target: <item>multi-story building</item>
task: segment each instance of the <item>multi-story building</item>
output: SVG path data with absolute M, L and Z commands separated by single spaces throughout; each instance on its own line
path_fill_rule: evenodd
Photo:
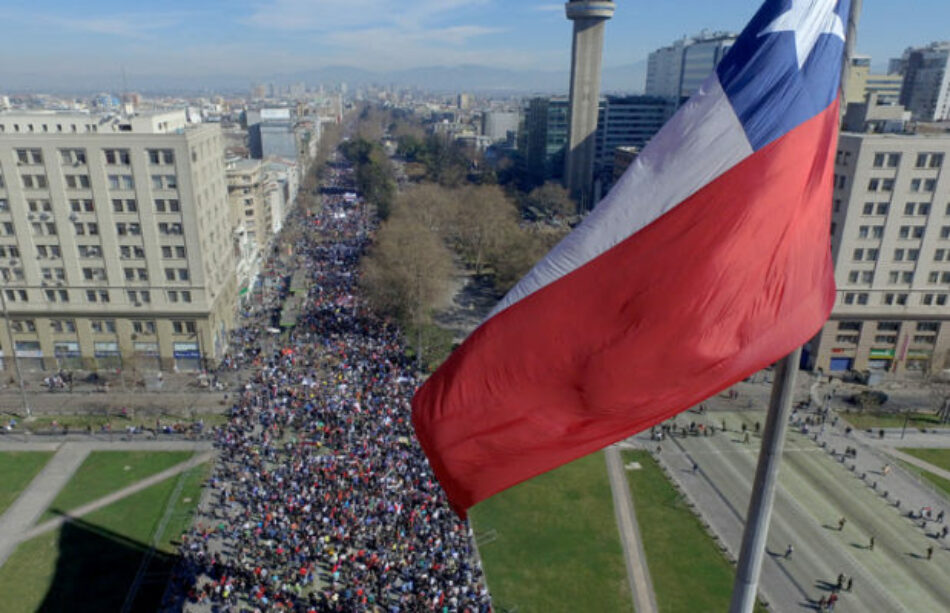
M 127 117 L 54 112 L 0 113 L 0 305 L 3 311 L 0 334 L 5 369 L 11 368 L 13 355 L 26 370 L 56 368 L 195 369 L 222 357 L 233 320 L 236 288 L 221 133 L 217 125 L 188 125 L 183 111 Z
M 872 370 L 887 372 L 936 372 L 950 367 L 950 172 L 950 134 L 904 133 L 842 133 L 837 154 L 831 234 L 838 292 L 831 319 L 807 347 L 807 362 L 823 371 Z
M 651 53 L 648 58 L 645 94 L 649 96 L 658 96 L 684 100 L 696 92 L 705 79 L 709 76 L 737 39 L 737 34 L 722 32 L 709 33 L 704 31 L 695 36 L 683 38 L 666 47 L 661 48 Z
M 595 182 L 600 180 L 601 192 L 612 184 L 614 153 L 617 147 L 625 146 L 642 147 L 658 132 L 675 111 L 676 105 L 673 99 L 653 96 L 606 96 L 599 100 L 598 124 L 595 134 Z M 540 181 L 563 176 L 564 150 L 567 143 L 567 100 L 561 97 L 533 98 L 526 104 L 524 125 L 521 136 L 529 173 Z
M 950 120 L 950 42 L 936 42 L 924 47 L 907 49 L 900 61 L 900 67 L 903 76 L 900 103 L 906 107 L 917 121 L 941 121 Z
M 265 220 L 264 180 L 263 165 L 260 160 L 236 158 L 226 160 L 226 172 L 230 219 L 236 264 L 237 281 L 240 295 L 247 295 L 249 288 L 253 288 L 255 280 L 259 272 L 262 257 L 270 237 L 269 227 Z

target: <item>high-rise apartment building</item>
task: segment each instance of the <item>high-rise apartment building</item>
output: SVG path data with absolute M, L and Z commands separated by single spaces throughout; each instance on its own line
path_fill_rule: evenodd
M 722 32 L 704 32 L 695 36 L 683 38 L 666 47 L 661 48 L 651 53 L 648 59 L 645 95 L 667 97 L 683 100 L 695 93 L 703 82 L 708 77 L 735 42 L 737 34 Z
M 899 64 L 903 79 L 900 102 L 911 112 L 914 118 L 919 121 L 941 121 L 950 120 L 950 42 L 936 42 L 924 47 L 907 49 Z
M 831 233 L 838 295 L 831 319 L 807 347 L 807 361 L 824 371 L 875 370 L 886 372 L 935 372 L 950 367 L 950 173 L 946 173 L 950 159 L 950 135 L 918 133 L 876 134 L 842 133 L 837 153 Z
M 50 112 L 0 113 L 0 305 L 3 311 L 0 334 L 5 368 L 10 368 L 14 354 L 22 369 L 66 368 L 195 369 L 220 358 L 227 346 L 227 333 L 233 323 L 236 280 L 220 128 L 216 125 L 188 125 L 183 111 L 128 117 Z

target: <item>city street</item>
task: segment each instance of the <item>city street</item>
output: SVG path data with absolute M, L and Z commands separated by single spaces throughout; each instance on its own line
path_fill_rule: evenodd
M 829 426 L 815 439 L 816 426 L 808 435 L 789 429 L 759 591 L 774 611 L 814 610 L 820 597 L 830 595 L 840 573 L 853 580 L 853 590 L 840 592 L 837 611 L 934 611 L 950 609 L 950 552 L 945 541 L 933 538 L 942 525 L 934 520 L 924 526 L 906 516 L 908 511 L 931 506 L 933 516 L 950 506 L 934 490 L 897 466 L 885 477 L 882 466 L 895 463 L 887 454 L 896 433 L 881 441 L 856 433 L 845 435 L 840 419 L 836 429 Z M 699 510 L 732 557 L 737 556 L 761 439 L 750 433 L 750 442 L 744 444 L 741 423 L 753 434 L 756 422 L 764 424 L 764 409 L 740 411 L 708 411 L 703 415 L 688 411 L 677 418 L 678 427 L 694 422 L 716 426 L 716 435 L 666 438 L 658 455 L 669 475 Z M 656 451 L 657 445 L 646 432 L 630 440 L 634 445 Z M 900 443 L 907 447 L 933 441 L 936 435 L 912 435 Z M 842 460 L 845 447 L 857 448 L 856 458 Z M 933 560 L 927 560 L 927 547 L 934 546 Z M 950 435 L 936 441 L 950 447 Z M 787 560 L 784 555 L 789 544 L 794 550 Z M 839 530 L 839 518 L 846 519 L 843 528 Z M 729 430 L 720 432 L 723 419 Z M 700 469 L 694 474 L 692 468 L 694 461 Z M 869 548 L 872 535 L 875 541 L 873 550 Z

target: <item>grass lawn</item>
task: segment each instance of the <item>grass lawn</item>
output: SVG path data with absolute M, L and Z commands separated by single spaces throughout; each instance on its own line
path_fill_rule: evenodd
M 854 412 L 839 411 L 839 415 L 854 427 L 860 430 L 882 428 L 900 428 L 904 426 L 906 417 L 904 413 L 876 411 Z M 920 429 L 943 428 L 950 427 L 950 424 L 942 424 L 934 413 L 926 412 L 911 412 L 907 421 L 907 427 L 911 429 L 915 428 Z
M 903 448 L 900 451 L 916 457 L 945 470 L 950 470 L 950 449 L 931 449 Z M 900 463 L 907 469 L 917 473 L 932 483 L 938 488 L 950 496 L 950 481 L 931 472 L 905 462 Z
M 156 416 L 137 416 L 133 418 L 128 418 L 115 415 L 92 414 L 80 415 L 66 415 L 44 414 L 26 421 L 20 421 L 19 426 L 31 431 L 46 431 L 53 427 L 54 421 L 57 427 L 67 427 L 71 430 L 81 431 L 90 428 L 95 432 L 99 432 L 103 426 L 110 425 L 114 433 L 122 434 L 128 426 L 139 426 L 145 429 L 154 429 L 156 425 Z M 228 421 L 228 416 L 223 413 L 203 413 L 193 417 L 187 416 L 162 415 L 157 417 L 160 426 L 173 426 L 177 424 L 190 425 L 202 420 L 206 428 L 222 425 Z
M 0 516 L 14 502 L 23 490 L 41 470 L 52 456 L 53 452 L 0 452 L 0 500 Z
M 86 459 L 40 519 L 40 523 L 56 516 L 55 510 L 68 511 L 95 500 L 189 459 L 194 454 L 189 451 L 155 452 L 146 451 L 93 451 Z
M 702 611 L 726 611 L 729 607 L 735 571 L 678 492 L 673 487 L 650 454 L 644 451 L 624 451 L 622 455 L 624 464 L 635 461 L 640 463 L 643 469 L 626 471 L 649 570 L 656 594 L 658 608 L 661 613 L 670 613 Z M 756 611 L 764 610 L 757 604 Z
M 210 464 L 204 464 L 178 476 L 164 481 L 69 524 L 21 544 L 0 571 L 0 591 L 4 596 L 3 610 L 13 613 L 41 610 L 95 611 L 120 610 L 152 539 L 158 538 L 157 552 L 150 562 L 146 574 L 148 580 L 142 583 L 131 610 L 155 610 L 163 593 L 166 578 L 175 562 L 171 543 L 189 523 L 200 492 L 200 485 L 210 470 Z M 170 518 L 162 535 L 154 534 L 167 511 Z M 177 496 L 172 499 L 180 479 L 183 485 Z
M 605 461 L 602 453 L 596 453 L 537 477 L 499 494 L 473 508 L 471 514 L 488 583 L 498 613 L 517 608 L 518 613 L 564 611 L 631 611 L 633 607 L 628 587 L 619 534 L 616 524 Z

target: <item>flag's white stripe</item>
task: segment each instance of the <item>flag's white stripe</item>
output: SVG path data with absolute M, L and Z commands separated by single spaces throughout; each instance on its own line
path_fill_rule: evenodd
M 648 225 L 754 152 L 742 126 L 720 84 L 717 75 L 713 73 L 698 92 L 687 102 L 649 143 L 607 196 L 583 222 L 528 273 L 493 309 L 489 317 L 582 266 Z

